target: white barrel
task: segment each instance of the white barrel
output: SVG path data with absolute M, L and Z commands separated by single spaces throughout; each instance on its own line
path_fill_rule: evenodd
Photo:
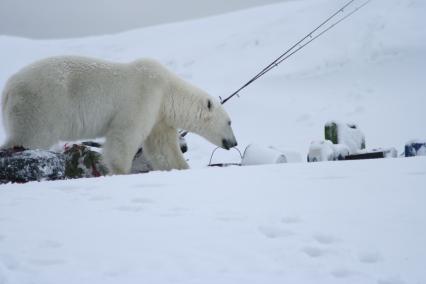
M 249 165 L 275 164 L 282 163 L 286 163 L 287 161 L 286 156 L 281 152 L 277 150 L 270 147 L 266 147 L 253 144 L 249 144 L 245 150 L 243 155 L 241 164 L 244 166 Z

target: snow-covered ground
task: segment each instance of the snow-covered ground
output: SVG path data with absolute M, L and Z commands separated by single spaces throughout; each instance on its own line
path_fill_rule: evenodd
M 211 283 L 376 283 L 381 284 L 426 283 L 426 274 L 423 267 L 426 262 L 426 211 L 425 206 L 426 158 L 402 158 L 370 161 L 286 164 L 269 166 L 233 167 L 218 169 L 206 168 L 213 146 L 195 135 L 189 135 L 187 157 L 193 169 L 186 171 L 158 172 L 139 175 L 0 186 L 0 283 Z M 251 143 L 272 145 L 278 148 L 293 149 L 305 156 L 312 140 L 323 139 L 323 124 L 330 120 L 354 122 L 365 132 L 367 148 L 394 146 L 401 152 L 406 141 L 425 137 L 426 73 L 426 2 L 422 0 L 375 0 L 361 11 L 244 91 L 241 96 L 226 103 L 241 150 Z M 81 39 L 38 41 L 0 36 L 0 89 L 10 75 L 34 60 L 51 55 L 78 54 L 119 61 L 129 61 L 139 57 L 154 57 L 185 78 L 216 96 L 225 97 L 342 4 L 341 0 L 301 0 L 286 2 L 210 18 L 142 29 L 111 36 Z M 215 159 L 219 161 L 239 161 L 236 152 L 220 151 Z M 4 140 L 4 131 L 0 130 L 0 139 Z
M 0 202 L 0 283 L 38 283 L 42 284 L 71 283 L 230 283 L 376 283 L 380 284 L 425 283 L 426 237 L 425 200 L 426 158 L 380 160 L 365 162 L 346 162 L 238 167 L 234 168 L 196 169 L 182 172 L 156 173 L 141 175 L 2 186 Z

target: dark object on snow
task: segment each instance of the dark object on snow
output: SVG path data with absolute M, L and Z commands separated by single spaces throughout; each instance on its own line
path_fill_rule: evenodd
M 183 136 L 179 135 L 179 142 L 180 148 L 182 153 L 186 153 L 188 151 L 188 147 L 185 139 Z
M 23 183 L 33 181 L 67 179 L 94 177 L 105 176 L 109 172 L 102 160 L 101 154 L 93 149 L 98 146 L 90 142 L 86 142 L 83 144 L 73 144 L 69 146 L 65 146 L 65 149 L 63 153 L 41 150 L 28 150 L 21 147 L 17 147 L 12 149 L 0 150 L 0 184 L 11 182 Z M 134 157 L 131 173 L 142 173 L 151 171 L 152 167 L 150 165 L 142 155 L 142 149 Z M 95 145 L 93 148 L 85 145 Z
M 65 159 L 66 165 L 65 170 L 65 174 L 66 178 L 75 178 L 92 177 L 96 177 L 103 176 L 108 174 L 108 170 L 106 166 L 102 163 L 101 154 L 97 152 L 93 151 L 87 146 L 83 145 L 74 144 L 71 146 L 66 148 L 64 152 Z
M 410 141 L 405 144 L 405 157 L 422 156 L 426 156 L 426 140 L 412 140 L 414 141 Z
M 149 162 L 148 162 L 143 154 L 143 148 L 140 148 L 137 152 L 133 160 L 131 169 L 131 173 L 135 174 L 138 173 L 146 173 L 153 170 L 153 169 Z
M 241 166 L 241 163 L 232 162 L 222 163 L 212 163 L 212 161 L 216 151 L 219 149 L 221 149 L 221 147 L 216 147 L 212 152 L 208 166 L 211 167 L 220 167 L 237 166 Z M 239 154 L 240 160 L 242 159 L 242 155 L 240 151 L 237 147 L 233 147 L 232 149 L 235 149 Z
M 65 159 L 63 154 L 48 151 L 32 150 L 27 150 L 21 147 L 17 147 L 10 149 L 0 150 L 0 183 L 6 183 L 10 182 L 23 183 L 31 181 L 52 180 L 63 179 L 65 172 Z
M 179 135 L 179 143 L 182 153 L 186 153 L 188 151 L 188 147 L 185 138 Z M 85 142 L 81 142 L 81 144 L 87 146 L 95 148 L 102 148 L 103 146 L 101 143 L 92 141 L 83 141 Z M 142 152 L 142 148 L 139 148 L 135 156 L 136 159 L 136 155 L 140 154 Z
M 356 160 L 371 159 L 384 158 L 385 156 L 383 152 L 369 152 L 371 153 L 366 152 L 368 153 L 356 154 L 346 156 L 345 160 Z
M 210 164 L 207 166 L 212 167 L 222 167 L 237 166 L 241 166 L 241 164 L 239 163 L 213 163 L 215 164 Z
M 102 144 L 98 142 L 90 141 L 85 141 L 81 143 L 83 145 L 96 148 L 102 148 Z
M 388 158 L 396 158 L 397 156 L 397 150 L 394 148 L 390 148 L 386 149 L 373 149 L 372 151 L 364 152 L 358 152 L 360 153 L 350 155 L 345 157 L 345 160 L 358 160 L 367 159 Z

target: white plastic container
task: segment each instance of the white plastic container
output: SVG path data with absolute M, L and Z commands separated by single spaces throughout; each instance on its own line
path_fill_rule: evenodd
M 254 144 L 249 144 L 246 148 L 243 155 L 241 165 L 243 166 L 252 165 L 273 164 L 288 163 L 287 159 L 284 153 L 275 149 L 271 147 L 267 147 Z

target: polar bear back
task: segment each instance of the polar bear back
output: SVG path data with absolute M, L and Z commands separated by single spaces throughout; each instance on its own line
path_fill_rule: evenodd
M 138 103 L 143 104 L 146 98 L 140 96 L 140 88 L 149 88 L 149 82 L 140 80 L 140 71 L 131 64 L 106 62 L 98 59 L 71 56 L 67 57 L 54 57 L 39 61 L 24 68 L 9 80 L 3 94 L 3 109 L 4 121 L 6 129 L 16 129 L 23 128 L 9 123 L 26 123 L 33 124 L 36 129 L 43 127 L 49 127 L 55 136 L 62 140 L 71 140 L 85 138 L 92 138 L 104 136 L 112 117 L 121 111 L 130 111 L 137 108 Z M 8 118 L 15 115 L 20 116 L 10 122 Z M 13 109 L 19 109 L 19 114 L 13 113 Z

